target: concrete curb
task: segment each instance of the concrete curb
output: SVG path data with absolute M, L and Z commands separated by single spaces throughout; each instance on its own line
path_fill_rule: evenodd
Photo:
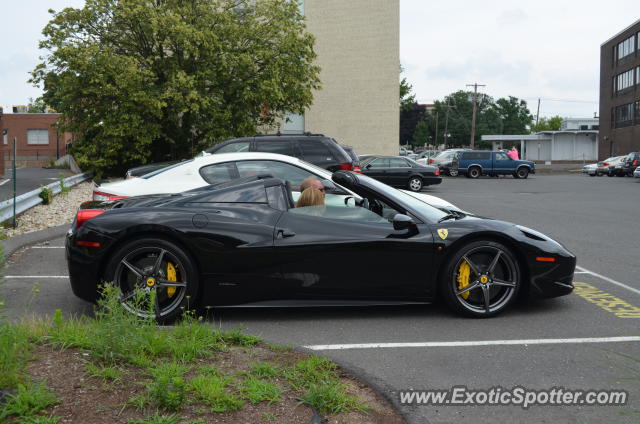
M 43 230 L 31 232 L 15 236 L 1 242 L 3 248 L 5 260 L 9 258 L 13 253 L 23 247 L 39 243 L 61 237 L 65 235 L 71 224 L 64 224 L 62 225 L 48 228 Z

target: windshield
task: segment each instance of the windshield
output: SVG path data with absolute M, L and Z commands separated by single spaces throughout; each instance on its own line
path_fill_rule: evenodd
M 359 181 L 364 183 L 368 186 L 373 188 L 379 193 L 393 201 L 405 206 L 411 211 L 416 213 L 423 217 L 429 222 L 433 223 L 436 222 L 448 214 L 410 195 L 389 186 L 379 181 L 361 174 L 357 175 Z M 357 188 L 353 189 L 361 196 L 363 195 Z
M 186 160 L 160 169 L 147 174 L 141 176 L 140 178 L 147 179 L 148 179 L 164 172 L 177 167 L 180 166 L 187 164 L 193 161 L 193 159 L 189 159 L 191 160 Z

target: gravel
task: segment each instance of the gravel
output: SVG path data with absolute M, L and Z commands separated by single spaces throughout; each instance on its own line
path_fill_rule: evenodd
M 17 235 L 44 229 L 65 224 L 72 222 L 81 203 L 92 199 L 93 182 L 84 182 L 72 187 L 68 193 L 55 195 L 50 205 L 40 204 L 30 209 L 17 217 L 18 225 L 16 229 L 2 229 L 1 232 L 5 239 Z

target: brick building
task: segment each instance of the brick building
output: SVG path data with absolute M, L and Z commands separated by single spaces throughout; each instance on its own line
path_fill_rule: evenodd
M 13 159 L 13 138 L 17 137 L 16 156 L 17 167 L 29 166 L 40 167 L 66 154 L 67 144 L 71 142 L 72 136 L 68 133 L 58 132 L 56 124 L 61 114 L 54 113 L 6 113 L 1 115 L 0 124 L 3 136 L 2 152 L 4 156 L 4 164 L 7 169 Z
M 600 117 L 599 158 L 603 159 L 610 156 L 621 155 L 634 151 L 640 151 L 640 19 L 601 45 L 600 78 Z

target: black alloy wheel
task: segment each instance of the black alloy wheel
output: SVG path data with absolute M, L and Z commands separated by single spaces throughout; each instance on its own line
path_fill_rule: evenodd
M 155 318 L 158 323 L 169 323 L 179 317 L 183 310 L 191 308 L 195 305 L 198 288 L 198 281 L 196 269 L 188 254 L 175 244 L 167 240 L 156 238 L 143 238 L 125 244 L 112 256 L 106 269 L 105 280 L 120 288 L 121 294 L 120 302 L 126 310 L 143 319 Z
M 476 166 L 469 168 L 467 174 L 469 177 L 470 178 L 476 179 L 480 177 L 481 173 L 481 171 L 479 167 L 474 167 Z
M 493 241 L 476 241 L 465 246 L 449 259 L 440 283 L 440 289 L 445 300 L 449 307 L 460 314 L 472 317 L 484 318 L 494 316 L 506 309 L 514 302 L 521 287 L 521 274 L 518 261 L 508 248 L 501 244 Z

